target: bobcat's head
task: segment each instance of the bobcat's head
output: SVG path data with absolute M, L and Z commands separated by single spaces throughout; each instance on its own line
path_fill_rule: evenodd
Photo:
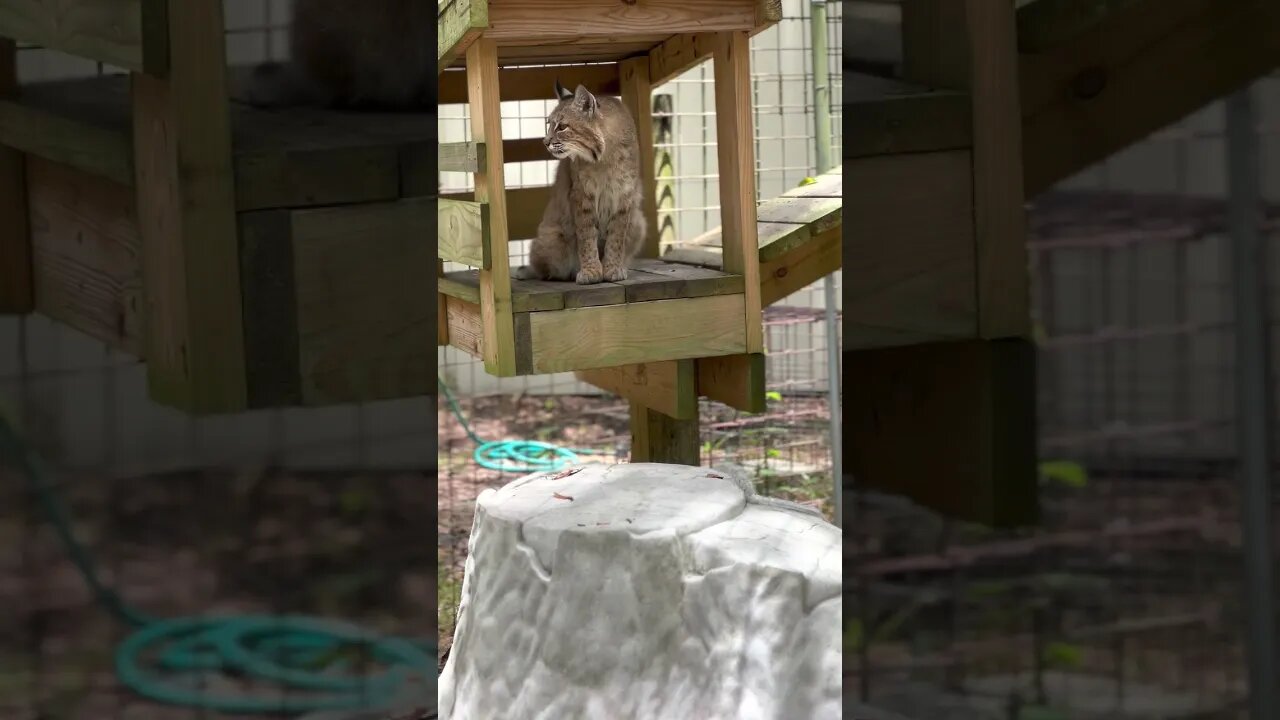
M 579 85 L 574 92 L 567 91 L 557 79 L 554 90 L 559 101 L 547 118 L 547 127 L 544 143 L 551 155 L 557 159 L 576 158 L 588 162 L 598 162 L 605 153 L 605 140 L 600 121 L 598 100 L 584 86 Z

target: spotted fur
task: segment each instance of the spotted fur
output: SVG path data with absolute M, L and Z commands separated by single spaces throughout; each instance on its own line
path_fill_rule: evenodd
M 640 165 L 635 121 L 617 97 L 596 97 L 581 85 L 572 93 L 556 83 L 557 104 L 548 117 L 544 145 L 559 162 L 549 202 L 530 249 L 530 264 L 517 269 L 516 276 L 524 279 L 572 280 L 582 285 L 627 279 L 627 265 L 640 249 L 647 228 L 641 205 Z

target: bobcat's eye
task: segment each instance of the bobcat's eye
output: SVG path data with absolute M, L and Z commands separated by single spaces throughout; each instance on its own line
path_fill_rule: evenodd
M 563 123 L 558 123 L 555 128 L 555 132 L 560 132 L 566 129 L 567 125 Z

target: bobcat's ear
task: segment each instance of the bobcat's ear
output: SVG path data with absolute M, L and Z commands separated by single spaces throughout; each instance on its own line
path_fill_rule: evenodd
M 557 99 L 562 100 L 573 97 L 573 93 L 564 88 L 557 77 L 555 81 L 555 92 Z
M 590 115 L 594 114 L 597 108 L 597 99 L 582 84 L 578 85 L 574 94 L 574 105 L 580 110 Z

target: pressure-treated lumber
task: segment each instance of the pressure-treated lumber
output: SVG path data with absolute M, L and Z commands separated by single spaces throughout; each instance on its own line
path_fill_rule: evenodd
M 620 67 L 621 99 L 635 120 L 640 161 L 640 181 L 642 192 L 642 211 L 646 220 L 646 234 L 639 252 L 639 257 L 656 258 L 659 253 L 659 230 L 657 216 L 656 196 L 654 136 L 652 112 L 652 87 L 649 76 L 649 64 L 645 58 L 635 58 L 621 62 Z
M 637 403 L 632 403 L 630 408 L 631 450 L 631 462 L 656 462 L 696 466 L 700 464 L 699 427 L 697 417 L 686 419 L 676 419 Z
M 711 57 L 716 47 L 717 34 L 709 32 L 700 32 L 674 35 L 649 51 L 648 58 L 650 79 L 653 85 L 661 84 L 692 68 Z
M 435 194 L 437 185 L 436 148 L 428 115 L 416 113 L 346 113 L 306 108 L 266 111 L 235 103 L 230 106 L 237 211 L 384 201 Z M 128 77 L 106 77 L 26 84 L 20 98 L 0 101 L 0 139 L 18 149 L 129 185 L 134 185 L 132 112 Z
M 844 117 L 851 126 L 845 128 L 843 156 L 850 159 L 874 155 L 933 151 L 967 148 L 972 146 L 972 124 L 970 100 L 966 93 L 950 90 L 938 90 L 873 76 L 847 73 L 845 77 Z
M 751 353 L 698 359 L 696 364 L 697 384 L 697 394 L 745 412 L 758 413 L 766 410 L 765 371 L 765 356 L 761 353 Z
M 34 310 L 58 322 L 88 334 L 115 349 L 140 358 L 145 356 L 143 328 L 142 244 L 138 229 L 134 197 L 129 187 L 35 157 L 25 159 L 34 271 Z
M 484 339 L 483 348 L 485 366 L 490 375 L 509 376 L 516 372 L 514 325 L 512 317 L 508 238 L 508 216 L 502 150 L 502 129 L 499 94 L 499 75 L 496 44 L 485 36 L 470 45 L 467 51 L 467 75 L 472 137 L 474 141 L 486 143 L 486 165 L 475 173 L 475 200 L 489 205 L 490 211 L 490 269 L 480 271 Z
M 507 228 L 506 234 L 508 241 L 535 238 L 537 229 L 550 197 L 551 186 L 533 186 L 508 189 L 505 193 L 507 210 L 506 214 Z M 454 192 L 440 195 L 441 201 L 453 201 L 472 202 L 478 198 L 474 192 Z M 490 202 L 490 216 L 492 221 L 494 211 Z M 491 229 L 490 238 L 496 238 Z M 503 163 L 506 155 L 502 155 Z
M 488 0 L 449 0 L 438 5 L 438 22 L 437 41 L 438 45 L 437 66 L 441 72 L 464 54 L 469 47 L 483 32 L 489 23 L 488 10 Z
M 578 379 L 674 419 L 696 419 L 698 411 L 697 399 L 698 395 L 697 374 L 694 360 L 686 359 L 577 371 L 576 375 Z
M 579 83 L 595 94 L 617 95 L 620 91 L 620 66 L 616 63 L 608 64 L 538 68 L 519 67 L 499 69 L 500 85 L 499 92 L 502 101 L 533 100 L 554 100 L 554 85 L 558 78 L 565 87 L 575 88 Z M 468 102 L 466 72 L 462 70 L 442 72 L 439 81 L 439 104 L 459 104 Z
M 236 232 L 230 121 L 227 109 L 224 24 L 221 0 L 188 0 L 169 7 L 168 28 L 172 43 L 169 74 L 165 79 L 137 72 L 132 77 L 138 214 L 143 246 L 143 275 L 146 280 L 146 356 L 150 394 L 156 401 L 196 413 L 241 411 L 247 403 L 243 325 Z
M 490 229 L 491 225 L 490 206 L 483 203 L 443 199 L 439 199 L 437 210 L 437 244 L 438 258 L 487 270 L 493 268 Z
M 992 341 L 976 339 L 844 353 L 843 370 L 849 377 L 860 378 L 845 391 L 843 448 L 850 472 L 861 487 L 902 494 L 948 516 L 995 526 L 1017 526 L 1035 523 L 1038 517 L 1035 427 L 1035 348 L 1029 340 L 1016 338 Z
M 441 143 L 438 148 L 438 171 L 443 172 L 476 172 L 481 165 L 485 162 L 484 147 L 483 143 L 469 142 L 456 142 L 454 143 Z
M 34 303 L 32 269 L 32 252 L 28 228 L 27 200 L 22 153 L 0 146 L 0 314 L 23 314 L 31 312 Z M 16 94 L 18 90 L 16 71 L 16 47 L 13 41 L 0 37 L 0 99 Z M 3 124 L 0 124 L 0 137 L 4 136 Z
M 168 70 L 170 30 L 167 21 L 169 0 L 6 0 L 0 7 L 0 36 L 44 47 L 130 70 L 160 76 Z
M 757 247 L 757 227 L 754 140 L 750 67 L 750 40 L 745 31 L 719 33 L 713 57 L 714 66 L 718 169 L 722 224 L 726 238 L 731 240 L 724 245 L 723 270 L 745 277 L 744 306 L 746 353 L 763 352 L 763 332 L 759 283 L 759 267 L 755 255 Z
M 430 248 L 419 237 L 434 210 L 432 198 L 415 198 L 392 202 L 321 208 L 259 211 L 240 215 L 241 258 L 245 305 L 253 310 L 246 317 L 250 407 L 321 405 L 431 394 L 433 386 L 428 370 L 433 348 L 430 327 L 436 312 L 429 294 L 422 292 L 421 272 L 430 264 Z
M 488 24 L 484 37 L 505 46 L 542 45 L 595 38 L 607 42 L 624 41 L 638 36 L 715 31 L 748 31 L 769 20 L 757 20 L 757 0 L 702 0 L 692 3 L 685 0 L 646 0 L 630 3 L 602 3 L 595 0 L 489 0 Z
M 1062 42 L 1038 52 L 1024 53 L 1019 59 L 1026 194 L 1032 196 L 1214 100 L 1244 86 L 1280 65 L 1280 5 L 1250 0 L 1135 0 L 1124 2 L 1086 28 L 1074 31 L 1070 42 Z

